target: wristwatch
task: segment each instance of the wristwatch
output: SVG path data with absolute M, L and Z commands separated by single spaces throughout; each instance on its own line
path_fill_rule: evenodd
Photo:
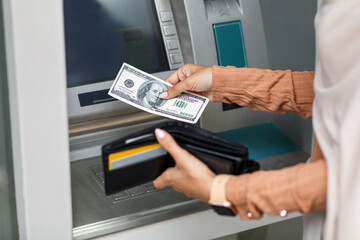
M 233 216 L 237 215 L 237 212 L 235 207 L 226 199 L 226 195 L 225 186 L 231 175 L 220 174 L 220 175 L 215 176 L 215 177 L 212 183 L 209 202 L 208 202 L 214 210 L 214 211 L 220 215 Z

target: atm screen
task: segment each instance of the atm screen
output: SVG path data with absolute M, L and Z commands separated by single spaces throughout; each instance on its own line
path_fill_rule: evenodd
M 150 73 L 165 71 L 169 70 L 166 54 L 161 35 L 157 15 L 153 1 L 145 0 L 64 0 L 65 41 L 66 49 L 67 86 L 72 87 L 114 79 L 123 62 L 126 62 Z

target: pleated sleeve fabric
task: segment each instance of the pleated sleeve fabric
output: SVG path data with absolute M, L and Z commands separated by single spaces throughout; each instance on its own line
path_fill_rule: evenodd
M 311 211 L 324 211 L 326 206 L 326 163 L 315 139 L 311 163 L 303 163 L 279 170 L 269 171 L 260 171 L 250 174 L 246 174 L 232 177 L 226 185 L 227 198 L 237 207 L 240 217 L 247 220 L 250 211 L 256 219 L 264 212 L 271 215 L 280 215 L 281 211 L 291 212 L 296 211 L 307 213 Z M 261 69 L 226 67 L 213 66 L 213 84 L 212 93 L 214 102 L 236 103 L 240 105 L 251 109 L 279 113 L 296 113 L 305 118 L 312 118 L 312 107 L 314 99 L 314 91 L 313 86 L 314 72 L 308 71 L 301 72 L 265 70 Z

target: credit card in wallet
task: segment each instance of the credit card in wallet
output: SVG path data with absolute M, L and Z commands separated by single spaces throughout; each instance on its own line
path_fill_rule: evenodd
M 145 159 L 154 158 L 164 156 L 168 153 L 166 151 L 159 143 L 155 143 L 153 144 L 147 145 L 119 152 L 109 155 L 108 160 L 108 166 L 110 171 L 113 170 L 126 167 L 132 165 L 142 162 Z

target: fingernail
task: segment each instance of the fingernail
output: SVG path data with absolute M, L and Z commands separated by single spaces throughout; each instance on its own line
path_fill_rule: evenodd
M 163 92 L 159 95 L 159 98 L 166 98 L 168 95 L 167 91 Z
M 155 135 L 158 137 L 156 138 L 163 139 L 165 136 L 165 131 L 162 130 L 157 128 L 156 130 L 155 128 Z

